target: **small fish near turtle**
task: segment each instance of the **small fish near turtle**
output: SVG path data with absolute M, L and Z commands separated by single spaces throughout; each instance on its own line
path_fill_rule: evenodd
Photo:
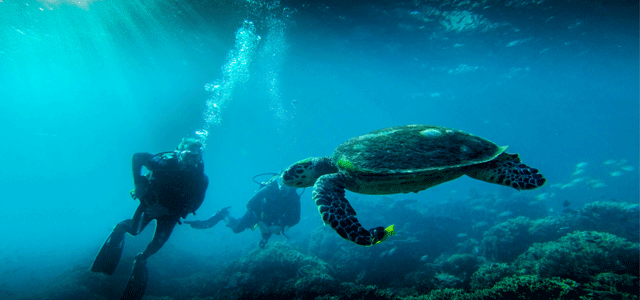
M 297 162 L 287 168 L 282 176 L 286 185 L 298 188 L 314 186 L 312 195 L 325 225 L 329 225 L 343 238 L 363 246 L 371 246 L 382 242 L 395 233 L 392 225 L 386 228 L 378 227 L 367 230 L 362 226 L 356 217 L 356 212 L 345 197 L 345 189 L 356 193 L 372 195 L 383 195 L 401 193 L 418 192 L 465 175 L 482 181 L 511 187 L 520 190 L 530 190 L 542 186 L 546 180 L 537 170 L 522 163 L 519 155 L 506 153 L 506 146 L 499 146 L 487 140 L 460 130 L 430 125 L 406 125 L 381 129 L 349 139 L 336 148 L 332 156 L 308 158 Z

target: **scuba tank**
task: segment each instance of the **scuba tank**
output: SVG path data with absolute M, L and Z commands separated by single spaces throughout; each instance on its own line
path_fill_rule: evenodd
M 168 151 L 158 153 L 150 157 L 149 160 L 155 160 L 162 163 L 159 168 L 147 167 L 148 173 L 143 176 L 148 183 L 147 189 L 141 194 L 134 190 L 131 195 L 134 200 L 139 200 L 148 207 L 152 207 L 158 204 L 168 209 L 173 213 L 177 213 L 183 217 L 189 213 L 193 213 L 202 203 L 194 203 L 194 200 L 190 198 L 189 194 L 195 187 L 202 182 L 204 176 L 201 170 L 197 170 L 203 165 L 196 165 L 196 169 L 186 169 L 181 162 L 177 151 Z

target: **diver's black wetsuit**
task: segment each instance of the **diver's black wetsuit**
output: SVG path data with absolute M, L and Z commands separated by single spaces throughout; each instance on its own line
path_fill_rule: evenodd
M 153 155 L 149 153 L 137 153 L 132 156 L 132 167 L 135 190 L 132 196 L 141 201 L 132 218 L 119 222 L 114 228 L 97 255 L 91 267 L 91 271 L 104 273 L 109 275 L 113 274 L 121 258 L 125 234 L 138 235 L 153 219 L 157 220 L 154 236 L 144 251 L 136 256 L 129 279 L 120 299 L 125 300 L 141 300 L 145 293 L 148 273 L 146 265 L 147 258 L 157 252 L 169 238 L 176 224 L 190 213 L 194 213 L 202 204 L 208 184 L 208 178 L 204 173 L 204 167 L 201 154 L 202 144 L 199 140 L 191 138 L 183 138 L 175 152 L 166 152 Z M 145 177 L 140 174 L 143 166 L 150 171 Z
M 300 197 L 295 188 L 289 187 L 281 183 L 279 185 L 280 177 L 272 180 L 259 190 L 249 201 L 247 205 L 247 211 L 239 220 L 227 215 L 229 221 L 227 226 L 231 228 L 234 233 L 239 233 L 247 229 L 253 228 L 258 222 L 263 222 L 267 227 L 274 226 L 278 226 L 282 228 L 294 226 L 300 221 Z M 225 217 L 219 212 L 205 221 L 185 221 L 194 228 L 199 229 L 206 229 L 214 226 Z M 262 248 L 272 233 L 262 231 L 263 240 L 260 245 Z
M 254 227 L 260 220 L 268 226 L 276 225 L 284 227 L 291 227 L 297 224 L 300 219 L 300 197 L 297 193 L 296 189 L 287 186 L 283 184 L 279 186 L 278 180 L 273 180 L 257 192 L 249 201 L 247 205 L 247 211 L 242 218 L 236 220 L 230 216 L 229 226 L 235 234 Z
M 193 167 L 182 167 L 175 152 L 167 152 L 154 155 L 147 153 L 137 153 L 133 155 L 132 163 L 133 177 L 136 188 L 136 197 L 140 200 L 140 204 L 134 214 L 132 219 L 128 219 L 118 223 L 114 229 L 114 236 L 121 234 L 124 238 L 124 232 L 135 236 L 141 232 L 153 218 L 157 220 L 156 229 L 152 240 L 138 259 L 145 259 L 157 252 L 168 239 L 179 220 L 196 211 L 204 201 L 206 190 L 208 186 L 208 178 L 204 173 L 204 166 L 202 161 Z M 143 165 L 150 171 L 145 177 L 140 174 Z

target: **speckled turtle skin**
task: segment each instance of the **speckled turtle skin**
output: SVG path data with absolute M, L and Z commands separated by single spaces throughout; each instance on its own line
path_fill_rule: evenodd
M 363 228 L 355 217 L 355 212 L 344 196 L 344 189 L 357 193 L 375 195 L 417 192 L 460 177 L 464 175 L 488 182 L 508 186 L 520 190 L 537 188 L 545 183 L 544 177 L 535 169 L 522 164 L 518 155 L 505 153 L 506 147 L 501 147 L 487 140 L 460 130 L 430 125 L 407 125 L 382 129 L 352 138 L 337 147 L 331 157 L 309 158 L 298 162 L 289 167 L 283 174 L 284 184 L 296 187 L 305 187 L 314 185 L 313 197 L 325 224 L 329 224 L 343 237 L 362 245 L 372 245 L 386 238 L 383 227 L 377 227 L 368 231 Z

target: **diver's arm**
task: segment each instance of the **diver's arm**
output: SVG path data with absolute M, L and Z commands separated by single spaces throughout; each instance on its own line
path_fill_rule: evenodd
M 140 153 L 135 153 L 132 158 L 132 168 L 134 184 L 138 185 L 139 184 L 145 181 L 145 177 L 140 174 L 143 165 L 144 167 L 153 156 L 151 153 L 143 152 Z
M 212 227 L 216 225 L 220 220 L 219 216 L 217 214 L 213 214 L 209 219 L 205 220 L 186 221 L 182 221 L 183 223 L 188 224 L 193 228 L 196 229 L 207 229 Z

